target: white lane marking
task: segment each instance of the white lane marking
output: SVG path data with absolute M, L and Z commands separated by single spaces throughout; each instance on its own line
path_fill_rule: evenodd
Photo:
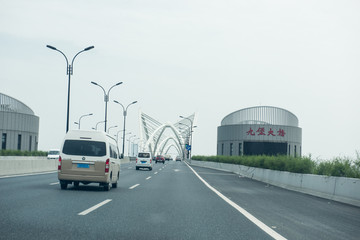
M 56 183 L 51 183 L 48 185 L 56 185 L 60 183 L 58 182 L 54 182 Z
M 95 205 L 92 207 L 78 214 L 79 215 L 83 216 L 86 215 L 91 212 L 104 205 L 111 201 L 112 201 L 112 199 L 108 199 L 104 201 L 96 205 Z
M 133 189 L 140 185 L 141 184 L 136 184 L 130 187 L 129 188 L 129 189 Z
M 247 218 L 265 232 L 273 238 L 277 240 L 286 240 L 286 238 L 282 236 L 266 225 L 251 214 L 231 200 L 218 191 L 204 180 L 193 168 L 186 163 L 186 164 L 201 181 L 211 190 L 215 193 L 226 202 L 233 207 Z
M 174 169 L 175 172 L 179 172 L 181 170 L 177 169 Z
M 158 174 L 158 172 L 155 172 L 154 175 Z
M 145 179 L 147 180 L 151 179 L 151 176 L 150 176 Z
M 132 167 L 128 167 L 128 169 L 132 169 Z

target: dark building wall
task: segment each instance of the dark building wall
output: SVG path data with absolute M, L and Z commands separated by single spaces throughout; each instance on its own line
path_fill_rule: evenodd
M 217 155 L 225 155 L 229 156 L 244 155 L 253 155 L 258 153 L 262 154 L 268 152 L 268 154 L 273 155 L 277 153 L 281 154 L 285 154 L 293 156 L 297 155 L 297 156 L 301 155 L 302 130 L 298 127 L 277 125 L 257 124 L 237 124 L 235 125 L 226 125 L 218 127 L 217 151 Z

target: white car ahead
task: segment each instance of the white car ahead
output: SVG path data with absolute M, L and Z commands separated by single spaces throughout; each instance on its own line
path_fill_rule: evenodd
M 147 168 L 151 171 L 153 166 L 153 162 L 152 157 L 150 152 L 139 152 L 136 159 L 136 170 L 139 170 L 141 168 Z

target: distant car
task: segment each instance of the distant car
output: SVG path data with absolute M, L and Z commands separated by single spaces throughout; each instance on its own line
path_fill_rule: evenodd
M 172 159 L 171 155 L 165 155 L 165 160 L 168 161 L 172 160 Z
M 176 159 L 176 161 L 182 161 L 182 160 L 180 156 L 177 156 Z
M 136 159 L 136 170 L 139 170 L 141 168 L 148 168 L 151 172 L 153 165 L 153 160 L 150 152 L 139 152 Z
M 59 149 L 50 149 L 47 156 L 47 159 L 50 159 L 48 160 L 53 159 L 57 160 L 59 159 L 60 151 Z
M 162 162 L 164 165 L 165 161 L 165 157 L 161 155 L 157 155 L 155 161 L 155 163 L 160 162 Z

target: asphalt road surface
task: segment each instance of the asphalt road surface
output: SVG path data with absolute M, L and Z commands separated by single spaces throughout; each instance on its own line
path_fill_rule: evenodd
M 135 171 L 135 163 L 122 164 L 118 188 L 106 192 L 96 184 L 81 185 L 77 188 L 69 185 L 67 190 L 61 190 L 57 178 L 57 173 L 5 178 L 0 178 L 0 239 L 168 239 L 334 239 L 360 239 L 360 208 L 279 188 L 233 174 L 199 167 L 189 167 L 183 162 L 172 162 L 154 164 L 153 171 L 143 170 Z

